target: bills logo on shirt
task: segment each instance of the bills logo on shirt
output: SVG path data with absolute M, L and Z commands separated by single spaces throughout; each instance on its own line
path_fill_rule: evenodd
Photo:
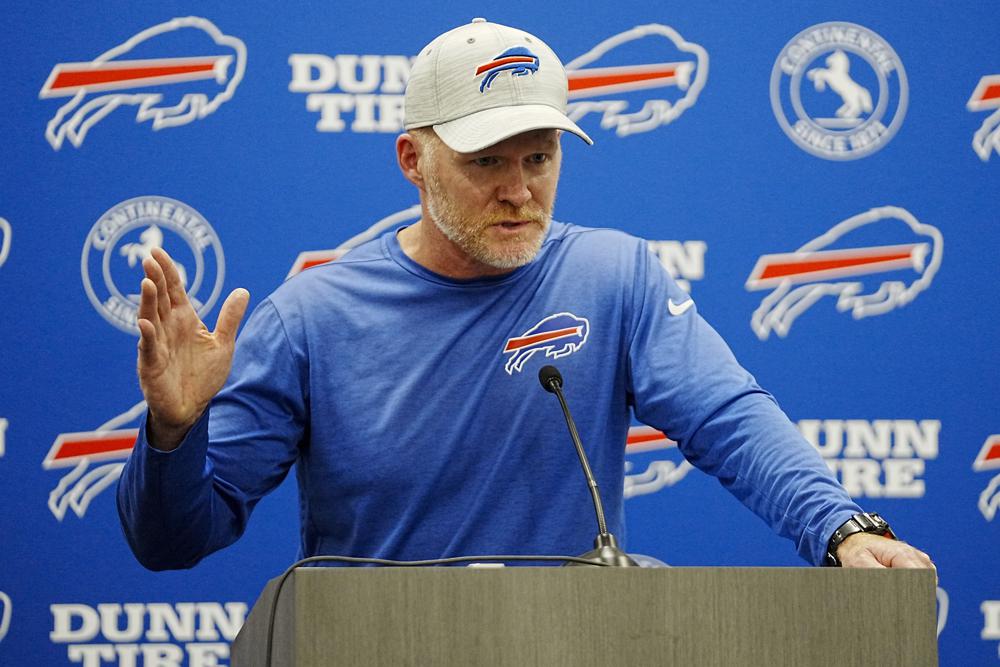
M 484 93 L 491 88 L 493 82 L 502 72 L 509 71 L 512 76 L 525 76 L 537 72 L 539 68 L 539 58 L 523 46 L 515 46 L 498 55 L 491 61 L 480 66 L 476 69 L 475 76 L 486 74 L 480 85 L 480 92 Z
M 750 291 L 772 289 L 753 313 L 751 327 L 761 340 L 766 340 L 772 331 L 784 338 L 798 317 L 824 296 L 836 296 L 836 309 L 841 312 L 850 311 L 854 319 L 883 314 L 914 300 L 918 294 L 930 286 L 942 260 L 943 238 L 938 228 L 920 222 L 907 210 L 894 206 L 883 206 L 849 218 L 792 252 L 764 255 L 759 258 L 744 286 Z M 885 238 L 893 240 L 888 244 L 875 242 Z
M 969 111 L 978 111 L 993 110 L 992 114 L 985 119 L 974 135 L 972 146 L 979 157 L 985 162 L 990 158 L 991 153 L 995 151 L 1000 155 L 1000 74 L 982 76 L 966 105 Z
M 512 355 L 506 360 L 505 369 L 509 375 L 521 371 L 529 359 L 538 352 L 544 351 L 544 356 L 556 359 L 567 356 L 579 350 L 585 343 L 589 334 L 589 320 L 567 312 L 563 312 L 548 316 L 519 336 L 508 339 L 502 353 Z
M 231 98 L 243 77 L 246 63 L 246 47 L 240 39 L 224 34 L 209 20 L 198 17 L 183 17 L 159 24 L 142 31 L 90 61 L 59 63 L 54 66 L 39 94 L 39 98 L 71 97 L 48 123 L 45 135 L 53 149 L 59 150 L 67 138 L 77 149 L 81 146 L 89 130 L 117 108 L 124 105 L 137 107 L 136 122 L 151 121 L 154 130 L 183 125 L 208 116 Z

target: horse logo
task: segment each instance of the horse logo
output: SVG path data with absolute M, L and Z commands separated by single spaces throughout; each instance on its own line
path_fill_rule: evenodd
M 859 117 L 862 113 L 871 113 L 873 109 L 871 96 L 868 90 L 853 80 L 850 75 L 850 62 L 848 57 L 842 50 L 838 49 L 826 58 L 827 68 L 814 68 L 807 71 L 807 76 L 814 84 L 816 90 L 821 92 L 825 90 L 827 85 L 842 98 L 843 104 L 835 113 L 837 117 L 856 125 L 860 122 Z

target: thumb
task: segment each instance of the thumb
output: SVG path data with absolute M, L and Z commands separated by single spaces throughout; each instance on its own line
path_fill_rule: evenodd
M 223 338 L 230 343 L 235 341 L 236 334 L 249 302 L 249 292 L 241 287 L 233 290 L 222 305 L 214 334 Z

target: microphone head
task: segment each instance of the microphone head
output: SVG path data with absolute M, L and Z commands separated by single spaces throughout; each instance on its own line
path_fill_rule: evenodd
M 562 387 L 563 383 L 562 377 L 558 369 L 551 365 L 546 365 L 539 370 L 539 380 L 543 388 L 550 393 L 555 393 L 555 387 Z

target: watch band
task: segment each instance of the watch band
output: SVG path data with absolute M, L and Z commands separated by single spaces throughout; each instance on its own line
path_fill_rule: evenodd
M 841 563 L 836 554 L 838 547 L 849 536 L 860 532 L 871 533 L 893 539 L 898 539 L 887 522 L 880 515 L 873 513 L 860 513 L 854 515 L 839 527 L 835 531 L 829 541 L 824 563 L 827 566 L 840 567 Z

